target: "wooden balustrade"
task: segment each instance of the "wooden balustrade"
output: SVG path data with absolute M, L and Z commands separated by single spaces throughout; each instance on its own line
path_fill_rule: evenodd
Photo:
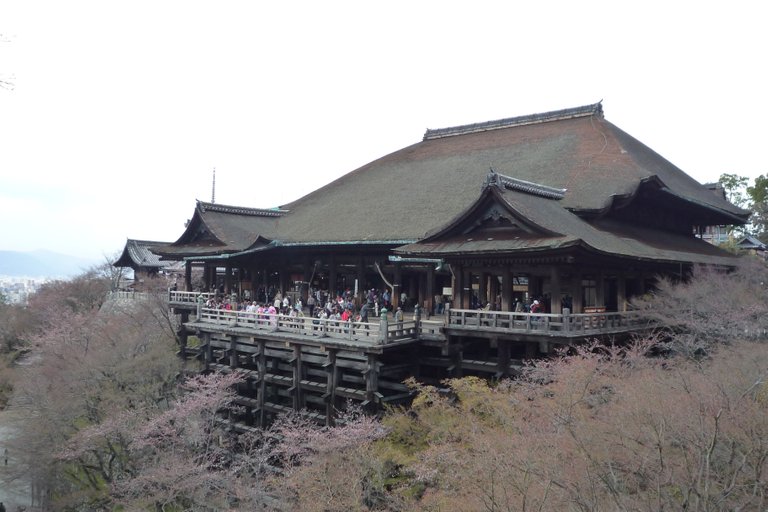
M 169 290 L 169 302 L 196 305 L 200 296 L 205 301 L 216 297 L 216 293 L 200 292 L 194 292 L 173 290 Z
M 200 308 L 199 321 L 234 328 L 242 328 L 273 332 L 289 333 L 294 335 L 345 340 L 372 345 L 389 343 L 407 339 L 414 339 L 418 337 L 416 322 L 412 320 L 400 323 L 394 322 L 356 322 L 333 319 L 322 319 L 299 316 L 259 314 L 253 312 L 235 311 L 222 309 Z
M 570 335 L 593 334 L 622 331 L 627 331 L 649 327 L 649 320 L 638 311 L 618 312 L 603 312 L 572 314 L 567 311 L 560 314 L 553 314 L 472 310 L 455 310 L 448 310 L 446 328 L 474 329 L 513 333 L 517 332 Z
M 351 342 L 366 345 L 379 345 L 418 339 L 443 339 L 443 329 L 472 330 L 510 334 L 521 333 L 551 336 L 576 337 L 591 334 L 624 332 L 650 327 L 649 321 L 638 312 L 611 312 L 571 314 L 567 312 L 560 314 L 550 314 L 453 309 L 448 311 L 445 320 L 407 320 L 399 323 L 388 319 L 365 323 L 297 316 L 260 314 L 249 312 L 200 307 L 197 321 L 232 328 L 246 329 Z

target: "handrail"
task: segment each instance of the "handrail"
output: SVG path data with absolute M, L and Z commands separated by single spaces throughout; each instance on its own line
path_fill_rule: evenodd
M 451 309 L 446 312 L 445 320 L 423 320 L 419 318 L 398 322 L 385 318 L 372 322 L 359 322 L 277 314 L 270 314 L 201 307 L 198 303 L 198 312 L 195 322 L 267 332 L 277 332 L 320 339 L 337 340 L 372 346 L 417 339 L 442 337 L 444 329 L 476 330 L 500 333 L 525 333 L 547 335 L 574 336 L 626 331 L 645 328 L 654 324 L 640 311 L 587 313 L 572 314 L 568 312 L 554 314 Z
M 597 333 L 645 327 L 649 326 L 650 320 L 639 311 L 582 313 L 575 314 L 568 312 L 554 314 L 538 313 L 486 311 L 481 310 L 450 309 L 447 313 L 446 328 L 477 328 L 498 331 L 519 332 L 554 333 L 564 334 L 569 333 Z
M 372 345 L 389 343 L 401 340 L 414 339 L 418 337 L 416 321 L 392 322 L 383 321 L 377 322 L 358 322 L 333 319 L 324 319 L 302 316 L 296 316 L 239 311 L 200 307 L 196 322 L 251 329 L 270 332 L 280 332 L 319 338 L 329 338 L 337 340 L 343 340 Z
M 207 292 L 196 292 L 173 290 L 169 290 L 168 294 L 169 298 L 169 302 L 181 303 L 194 305 L 197 304 L 199 298 L 202 297 L 204 301 L 216 297 L 217 293 Z

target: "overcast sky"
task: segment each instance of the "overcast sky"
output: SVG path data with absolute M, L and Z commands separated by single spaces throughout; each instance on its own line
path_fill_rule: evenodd
M 325 2 L 76 1 L 1 0 L 0 7 L 0 79 L 13 78 L 14 90 L 0 89 L 0 250 L 46 249 L 99 260 L 123 248 L 126 238 L 175 241 L 193 212 L 196 199 L 211 201 L 212 169 L 216 169 L 216 203 L 263 207 L 283 205 L 370 161 L 421 140 L 425 130 L 602 102 L 607 119 L 661 154 L 700 182 L 715 181 L 724 171 L 754 177 L 768 172 L 765 158 L 768 81 L 765 68 L 768 43 L 764 2 L 627 2 L 607 1 L 451 2 L 445 1 Z

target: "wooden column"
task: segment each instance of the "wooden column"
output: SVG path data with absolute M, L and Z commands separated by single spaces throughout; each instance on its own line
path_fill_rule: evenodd
M 511 351 L 510 342 L 509 340 L 497 340 L 497 372 L 496 377 L 499 378 L 507 377 L 509 374 L 510 355 Z
M 285 265 L 282 265 L 279 269 L 279 291 L 284 298 L 287 292 L 288 284 L 288 271 Z
M 596 307 L 605 307 L 605 278 L 603 272 L 599 272 L 596 276 Z
M 431 316 L 435 314 L 435 306 L 434 302 L 435 288 L 434 286 L 435 282 L 435 272 L 434 268 L 431 264 L 427 270 L 425 278 L 425 301 L 422 303 L 428 312 L 427 316 Z
M 297 344 L 293 348 L 293 356 L 291 360 L 293 368 L 293 381 L 291 389 L 293 393 L 293 406 L 294 410 L 299 411 L 305 407 L 304 393 L 301 387 L 301 382 L 304 377 L 304 370 L 302 362 L 301 350 L 301 346 Z
M 258 394 L 257 399 L 259 414 L 259 420 L 258 422 L 260 427 L 265 427 L 265 411 L 266 379 L 267 370 L 266 359 L 266 342 L 261 339 L 258 343 L 259 350 L 257 363 L 258 373 Z
M 486 303 L 489 302 L 488 293 L 488 280 L 489 274 L 485 272 L 480 272 L 479 277 L 479 287 L 478 298 L 481 307 L 485 307 Z
M 393 310 L 397 308 L 400 304 L 400 294 L 402 291 L 402 271 L 400 263 L 396 262 L 394 264 L 394 270 L 393 291 L 392 304 Z
M 257 301 L 258 279 L 258 271 L 255 266 L 251 270 L 251 301 Z
M 550 274 L 550 291 L 551 295 L 550 308 L 550 312 L 554 314 L 559 314 L 562 312 L 561 303 L 561 288 L 560 269 L 556 266 L 552 266 Z
M 379 372 L 377 358 L 376 354 L 369 353 L 367 354 L 366 381 L 366 400 L 371 409 L 375 409 L 375 404 L 379 403 L 378 378 L 378 374 Z
M 617 308 L 619 312 L 626 311 L 626 276 L 623 274 L 619 274 L 617 277 Z
M 205 345 L 205 369 L 206 371 L 210 370 L 210 365 L 212 361 L 212 353 L 211 336 L 208 332 L 202 335 L 202 339 Z
M 357 305 L 360 306 L 366 301 L 366 291 L 365 272 L 364 259 L 362 255 L 359 255 L 356 262 L 356 273 L 358 286 L 356 299 L 357 301 Z
M 185 262 L 185 272 L 184 281 L 185 291 L 193 291 L 192 288 L 191 278 L 192 272 L 192 267 L 193 263 L 190 261 Z
M 265 295 L 264 299 L 267 306 L 275 300 L 272 297 L 270 301 L 269 292 L 269 279 L 270 273 L 268 267 L 264 266 L 262 270 L 262 278 Z
M 335 254 L 331 254 L 329 258 L 329 294 L 332 301 L 335 301 L 337 294 L 337 275 L 336 258 Z
M 490 273 L 489 276 L 489 282 L 488 286 L 489 294 L 489 301 L 493 307 L 501 308 L 501 304 L 497 300 L 500 294 L 499 291 L 499 282 L 497 274 Z
M 311 284 L 309 281 L 312 277 L 314 265 L 308 257 L 304 259 L 303 272 L 303 280 L 304 282 L 301 287 L 301 291 L 300 295 L 303 304 L 306 305 Z
M 326 403 L 326 423 L 329 427 L 334 425 L 336 394 L 336 389 L 340 378 L 339 371 L 336 363 L 337 349 L 328 349 L 326 362 L 323 365 L 326 372 L 326 392 L 324 396 Z
M 188 334 L 186 329 L 184 326 L 185 323 L 189 322 L 190 312 L 188 311 L 181 311 L 180 318 L 180 323 L 179 328 L 177 332 L 177 336 L 179 340 L 180 349 L 179 352 L 179 356 L 181 357 L 182 361 L 186 361 L 186 357 L 187 355 L 186 350 L 188 342 Z
M 472 287 L 472 273 L 468 270 L 463 270 L 462 281 L 463 286 L 462 293 L 462 303 L 460 307 L 463 309 L 469 309 L 471 305 Z
M 575 272 L 572 278 L 573 290 L 572 313 L 583 313 L 583 297 L 582 276 L 579 272 Z
M 511 311 L 513 307 L 512 301 L 513 291 L 513 280 L 512 273 L 509 267 L 508 267 L 503 270 L 502 276 L 501 291 L 502 300 L 501 303 L 501 309 L 504 311 Z
M 224 288 L 224 292 L 228 297 L 232 292 L 232 269 L 231 264 L 227 261 L 225 268 L 225 277 Z
M 229 366 L 232 368 L 237 368 L 239 363 L 237 353 L 237 347 L 236 336 L 230 334 L 230 362 Z
M 452 291 L 453 295 L 450 306 L 453 309 L 461 309 L 463 300 L 463 269 L 461 265 L 452 265 L 453 270 L 452 283 Z

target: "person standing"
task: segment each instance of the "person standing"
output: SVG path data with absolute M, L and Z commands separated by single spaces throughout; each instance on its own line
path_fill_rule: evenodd
M 403 331 L 403 323 L 404 317 L 402 307 L 398 306 L 394 316 L 394 318 L 397 324 L 397 335 L 402 335 Z
M 316 301 L 314 295 L 310 294 L 307 300 L 307 306 L 309 310 L 309 315 L 310 317 L 314 317 L 314 312 Z

